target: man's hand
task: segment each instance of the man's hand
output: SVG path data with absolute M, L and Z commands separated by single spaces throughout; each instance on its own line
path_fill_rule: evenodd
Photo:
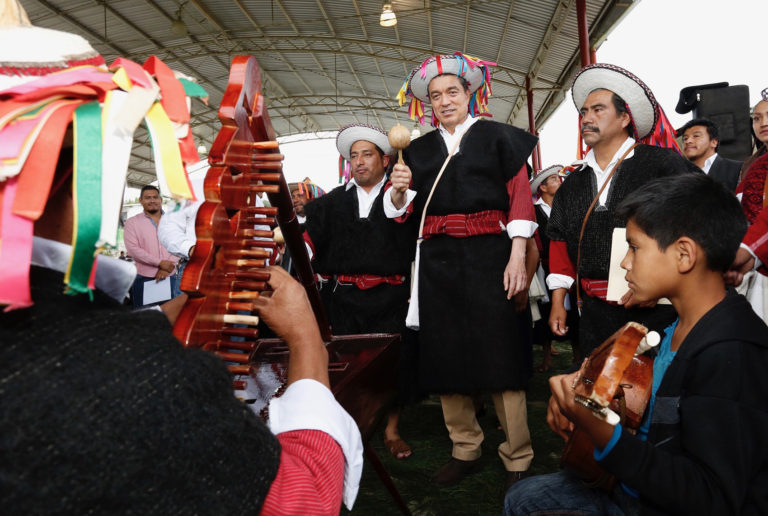
M 554 376 L 549 379 L 550 388 L 552 393 L 548 410 L 547 420 L 551 429 L 565 438 L 572 432 L 575 425 L 588 436 L 596 448 L 602 449 L 606 446 L 612 435 L 614 427 L 594 415 L 590 410 L 576 402 L 573 388 L 574 380 L 579 373 L 575 372 L 567 375 L 560 375 Z
M 653 300 L 638 302 L 634 299 L 633 291 L 629 290 L 628 292 L 624 294 L 617 304 L 624 306 L 626 308 L 631 308 L 635 307 L 640 308 L 652 308 L 656 306 L 658 300 Z
M 159 265 L 158 266 L 159 269 L 168 273 L 168 274 L 172 273 L 175 267 L 175 265 L 172 261 L 166 260 L 161 260 Z
M 548 424 L 552 431 L 561 436 L 564 440 L 568 440 L 573 431 L 574 425 L 561 411 L 555 395 L 555 392 L 560 390 L 561 383 L 557 380 L 563 376 L 571 377 L 577 373 L 570 375 L 561 375 L 550 377 L 550 388 L 553 393 L 549 400 L 546 419 Z
M 739 247 L 734 261 L 730 268 L 725 275 L 725 281 L 727 285 L 739 286 L 743 280 L 744 275 L 753 269 L 755 264 L 755 259 L 748 250 L 742 247 Z
M 526 289 L 528 284 L 528 279 L 525 260 L 526 256 L 525 250 L 527 243 L 527 239 L 522 237 L 514 237 L 512 240 L 512 246 L 509 260 L 505 268 L 503 278 L 503 286 L 509 300 L 516 294 Z
M 272 290 L 263 292 L 254 302 L 255 309 L 271 329 L 285 341 L 289 348 L 290 355 L 288 373 L 288 383 L 305 378 L 315 379 L 330 388 L 328 373 L 328 356 L 313 312 L 304 288 L 280 266 L 270 266 L 266 270 L 271 275 L 268 284 Z
M 529 294 L 528 290 L 523 290 L 514 295 L 515 312 L 523 312 L 528 304 Z
M 392 173 L 390 175 L 390 179 L 392 186 L 390 195 L 394 206 L 398 209 L 402 208 L 405 204 L 406 198 L 406 192 L 410 186 L 412 178 L 412 174 L 410 168 L 404 164 L 398 163 L 394 165 Z
M 182 294 L 160 305 L 161 310 L 165 313 L 171 325 L 174 325 L 177 318 L 185 303 L 189 296 L 185 293 Z
M 169 276 L 169 273 L 162 269 L 158 269 L 158 270 L 155 276 L 155 282 L 159 282 L 165 279 Z
M 564 303 L 564 298 L 568 291 L 564 288 L 557 288 L 552 293 L 552 300 L 549 319 L 548 323 L 553 334 L 560 336 L 565 336 L 569 329 L 566 324 L 567 314 Z

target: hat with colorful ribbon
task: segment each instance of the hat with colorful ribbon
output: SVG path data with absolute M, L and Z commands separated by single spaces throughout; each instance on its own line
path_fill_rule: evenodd
M 424 124 L 424 104 L 430 104 L 428 89 L 429 82 L 440 74 L 453 74 L 463 78 L 468 82 L 470 95 L 469 112 L 472 116 L 488 115 L 488 102 L 491 95 L 490 72 L 490 66 L 497 66 L 494 62 L 485 61 L 456 52 L 450 55 L 438 55 L 429 57 L 411 72 L 405 80 L 397 96 L 401 106 L 405 103 L 407 96 L 411 98 L 408 109 L 410 118 Z M 431 121 L 431 125 L 436 127 L 438 122 L 433 112 Z
M 577 110 L 581 110 L 589 94 L 596 90 L 608 90 L 618 95 L 624 100 L 631 120 L 630 124 L 634 139 L 641 143 L 674 149 L 679 152 L 675 137 L 675 131 L 649 87 L 641 80 L 630 72 L 618 66 L 605 63 L 596 63 L 583 68 L 574 79 L 572 87 L 573 100 Z
M 306 196 L 308 200 L 310 200 L 318 198 L 325 194 L 325 191 L 317 185 L 311 181 L 310 177 L 306 177 L 303 181 L 297 182 L 289 183 L 289 190 L 291 193 L 297 190 L 302 194 Z
M 199 89 L 185 86 L 165 64 L 153 55 L 142 65 L 120 57 L 107 67 L 101 56 L 82 38 L 68 33 L 31 26 L 24 10 L 16 0 L 4 0 L 0 36 L 0 94 L 0 301 L 8 310 L 32 305 L 29 280 L 34 224 L 42 215 L 50 194 L 67 181 L 72 182 L 74 217 L 72 253 L 65 279 L 68 293 L 89 293 L 94 287 L 98 252 L 116 244 L 121 205 L 134 132 L 143 120 L 151 137 L 158 182 L 162 192 L 178 199 L 194 198 L 184 167 L 199 160 L 189 126 L 190 117 L 187 96 L 203 96 Z M 59 155 L 71 152 L 71 174 L 60 174 L 54 183 Z M 32 48 L 24 48 L 18 41 L 36 41 Z M 64 143 L 71 126 L 72 146 Z
M 553 165 L 541 170 L 538 174 L 531 178 L 530 182 L 530 186 L 532 195 L 536 195 L 539 187 L 545 180 L 551 176 L 559 174 L 563 167 L 562 165 L 556 164 L 558 165 Z

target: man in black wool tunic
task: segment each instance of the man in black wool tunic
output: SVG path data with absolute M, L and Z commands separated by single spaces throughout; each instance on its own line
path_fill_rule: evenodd
M 527 424 L 525 389 L 532 373 L 531 344 L 520 340 L 513 296 L 528 287 L 525 266 L 525 244 L 537 229 L 527 176 L 526 161 L 537 141 L 533 135 L 506 124 L 480 120 L 476 115 L 485 112 L 490 91 L 490 64 L 459 54 L 430 57 L 407 77 L 399 98 L 412 97 L 410 112 L 417 115 L 423 112 L 422 104 L 430 102 L 435 130 L 413 141 L 404 152 L 405 165 L 394 165 L 391 195 L 384 199 L 388 215 L 399 220 L 419 219 L 423 224 L 417 250 L 416 273 L 407 322 L 408 326 L 419 329 L 419 379 L 423 389 L 440 394 L 446 425 L 453 444 L 452 459 L 435 473 L 432 481 L 441 486 L 453 485 L 479 469 L 483 433 L 476 418 L 472 394 L 492 392 L 495 408 L 507 439 L 497 449 L 508 475 L 508 482 L 517 481 L 528 468 L 533 456 Z
M 386 133 L 377 127 L 361 124 L 352 124 L 342 128 L 337 137 L 336 144 L 340 154 L 350 163 L 352 177 L 347 183 L 306 205 L 305 237 L 313 263 L 313 271 L 330 278 L 323 288 L 323 299 L 327 309 L 333 335 L 380 333 L 403 333 L 403 348 L 411 346 L 404 333 L 409 294 L 408 278 L 414 253 L 414 224 L 399 224 L 385 216 L 382 205 L 392 151 Z M 390 413 L 385 433 L 385 445 L 395 458 L 404 459 L 411 455 L 410 447 L 400 438 L 398 430 L 398 410 Z M 405 385 L 406 371 L 400 371 L 400 402 L 404 402 L 408 391 L 413 389 Z M 401 369 L 408 366 L 405 360 L 401 360 Z
M 680 155 L 674 137 L 674 131 L 650 89 L 638 78 L 618 66 L 600 63 L 586 67 L 575 78 L 572 88 L 574 102 L 581 115 L 580 125 L 583 141 L 591 148 L 582 162 L 577 162 L 555 196 L 547 230 L 550 238 L 548 289 L 552 291 L 552 305 L 549 322 L 553 332 L 562 337 L 567 331 L 564 297 L 576 279 L 580 280 L 576 287 L 582 301 L 579 334 L 580 351 L 583 358 L 627 322 L 635 321 L 659 332 L 671 323 L 676 314 L 670 305 L 635 305 L 628 293 L 619 303 L 606 301 L 612 237 L 615 228 L 625 227 L 613 211 L 626 196 L 652 179 L 683 173 L 701 171 Z M 580 233 L 585 216 L 587 220 L 582 237 Z M 593 210 L 587 212 L 594 201 Z
M 104 114 L 98 100 L 99 85 L 117 83 L 101 56 L 80 36 L 31 26 L 19 3 L 0 4 L 0 18 L 15 14 L 18 26 L 0 31 L 0 84 L 22 86 L 3 90 L 2 100 L 20 102 L 18 92 L 28 90 L 36 96 L 26 105 L 66 98 L 68 102 L 87 102 L 84 107 L 45 119 L 34 146 L 43 141 L 47 151 L 23 162 L 19 175 L 0 179 L 3 252 L 15 253 L 14 263 L 3 262 L 14 278 L 0 282 L 0 346 L 0 511 L 4 514 L 287 514 L 339 514 L 342 498 L 351 510 L 362 469 L 362 442 L 356 423 L 334 398 L 329 386 L 328 355 L 303 288 L 280 268 L 269 268 L 271 290 L 253 301 L 260 316 L 289 346 L 288 385 L 282 396 L 271 401 L 269 427 L 232 393 L 232 377 L 222 360 L 207 351 L 182 347 L 170 328 L 186 297 L 181 295 L 160 309 L 133 311 L 121 304 L 137 273 L 134 264 L 94 253 L 95 236 L 78 253 L 84 228 L 96 229 L 120 203 L 104 202 L 94 210 L 83 210 L 77 199 L 88 199 L 89 189 L 109 176 L 101 167 L 100 126 Z M 70 80 L 85 70 L 97 79 L 80 78 L 76 94 L 43 88 L 51 72 Z M 46 53 L 25 64 L 12 42 L 14 37 L 36 42 Z M 39 212 L 16 214 L 11 208 L 15 201 L 33 196 Z M 157 100 L 158 90 L 134 83 L 131 90 Z M 115 149 L 115 133 L 104 131 L 103 148 Z M 87 285 L 78 284 L 74 278 L 90 278 Z M 83 99 L 83 90 L 93 91 L 92 97 Z M 31 174 L 38 180 L 21 182 Z M 163 99 L 180 100 L 172 93 Z

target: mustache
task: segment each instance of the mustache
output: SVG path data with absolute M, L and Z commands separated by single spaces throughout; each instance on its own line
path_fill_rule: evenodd
M 599 128 L 596 126 L 592 126 L 586 125 L 581 127 L 581 132 L 583 135 L 584 131 L 589 130 L 595 133 L 598 133 L 599 135 Z

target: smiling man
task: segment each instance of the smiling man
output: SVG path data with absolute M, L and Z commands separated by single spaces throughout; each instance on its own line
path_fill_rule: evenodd
M 718 153 L 720 139 L 718 127 L 712 121 L 702 118 L 691 120 L 678 130 L 678 136 L 682 137 L 684 155 L 704 172 L 733 192 L 738 184 L 739 174 L 743 162 L 722 157 Z
M 403 333 L 409 294 L 408 277 L 413 256 L 414 224 L 401 225 L 385 217 L 382 205 L 392 151 L 386 134 L 379 128 L 362 124 L 353 124 L 341 128 L 336 141 L 339 152 L 350 163 L 352 178 L 348 183 L 305 205 L 306 218 L 304 235 L 312 257 L 314 271 L 330 279 L 323 287 L 321 293 L 334 335 L 373 333 Z M 395 410 L 390 416 L 385 432 L 385 445 L 395 458 L 404 459 L 411 454 L 410 448 L 400 437 L 398 431 L 398 415 Z
M 156 186 L 146 185 L 141 190 L 139 201 L 144 211 L 126 220 L 124 228 L 124 241 L 128 255 L 134 260 L 137 270 L 137 275 L 131 293 L 132 302 L 134 307 L 146 306 L 153 303 L 146 303 L 144 297 L 144 284 L 151 281 L 159 282 L 169 278 L 170 284 L 170 293 L 174 291 L 179 279 L 176 268 L 179 258 L 171 254 L 160 242 L 158 235 L 158 225 L 163 215 L 162 206 L 162 199 Z
M 446 425 L 453 443 L 452 458 L 434 474 L 433 481 L 440 486 L 453 485 L 480 468 L 483 432 L 477 422 L 472 395 L 490 392 L 506 438 L 497 449 L 507 472 L 508 484 L 520 479 L 534 458 L 527 423 L 525 389 L 532 372 L 531 345 L 519 336 L 513 296 L 529 287 L 525 266 L 526 240 L 534 234 L 536 224 L 525 163 L 537 141 L 533 135 L 509 125 L 479 119 L 478 115 L 486 113 L 490 86 L 490 64 L 460 54 L 432 56 L 414 69 L 401 90 L 400 101 L 412 97 L 409 111 L 415 116 L 423 112 L 423 103 L 432 105 L 432 124 L 438 128 L 413 141 L 403 154 L 406 164 L 393 166 L 391 195 L 384 198 L 389 217 L 423 222 L 408 320 L 409 327 L 419 329 L 419 378 L 422 389 L 440 395 Z
M 554 199 L 548 226 L 550 241 L 550 273 L 547 279 L 548 288 L 553 291 L 549 326 L 556 335 L 564 335 L 567 331 L 564 298 L 576 279 L 580 280 L 576 287 L 582 301 L 579 338 L 582 356 L 586 356 L 627 321 L 634 320 L 660 332 L 674 317 L 674 311 L 667 305 L 656 307 L 637 307 L 631 298 L 624 301 L 627 308 L 605 301 L 610 260 L 612 235 L 615 228 L 623 226 L 613 212 L 625 197 L 652 179 L 693 171 L 700 172 L 696 166 L 679 155 L 669 123 L 649 88 L 638 78 L 626 70 L 611 64 L 595 64 L 583 69 L 574 81 L 572 89 L 574 102 L 581 116 L 581 132 L 583 140 L 590 148 L 585 158 L 564 182 Z

